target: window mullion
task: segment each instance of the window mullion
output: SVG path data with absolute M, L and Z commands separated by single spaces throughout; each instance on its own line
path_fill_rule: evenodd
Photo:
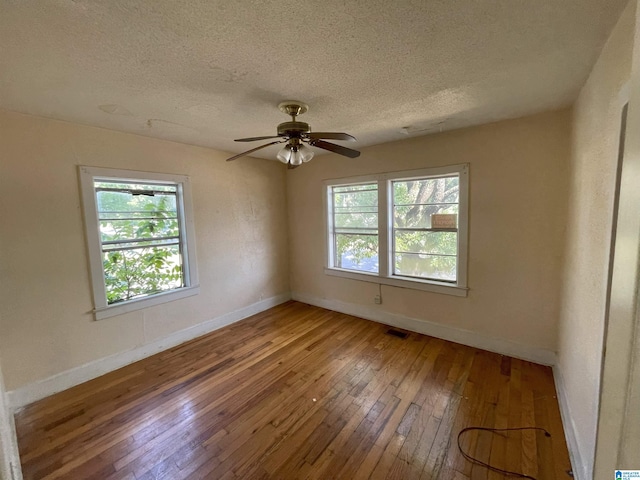
M 182 184 L 178 184 L 176 190 L 176 216 L 178 221 L 179 247 L 179 252 L 182 262 L 182 283 L 183 287 L 187 287 L 191 286 L 191 276 L 188 248 L 185 248 L 186 244 L 186 226 L 184 210 L 184 197 L 182 188 Z
M 390 248 L 392 244 L 390 237 L 390 231 L 389 222 L 392 217 L 390 214 L 390 207 L 389 182 L 383 179 L 378 181 L 378 226 L 379 248 L 378 256 L 379 260 L 379 276 L 385 277 L 390 276 L 391 255 Z
M 336 220 L 335 216 L 336 212 L 335 199 L 335 195 L 333 187 L 330 190 L 330 194 L 331 202 L 330 207 L 331 213 L 330 236 L 330 261 L 332 266 L 337 266 L 336 243 Z
M 463 166 L 459 174 L 459 196 L 458 229 L 457 239 L 458 244 L 457 279 L 457 284 L 463 287 L 467 287 L 468 235 L 468 213 L 469 191 L 469 171 L 468 164 Z

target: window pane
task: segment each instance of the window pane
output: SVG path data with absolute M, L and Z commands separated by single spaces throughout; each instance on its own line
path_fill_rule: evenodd
M 148 191 L 149 187 L 158 188 L 154 185 L 135 185 L 96 182 L 96 197 L 100 226 L 101 242 L 109 242 L 132 239 L 178 237 L 179 231 L 177 212 L 175 186 L 173 192 L 161 193 L 156 192 L 154 195 L 134 193 L 141 191 Z
M 395 257 L 394 274 L 396 275 L 455 282 L 456 278 L 456 266 L 457 260 L 455 256 L 448 256 L 430 255 L 407 253 L 396 253 Z
M 457 255 L 457 232 L 421 231 L 395 231 L 395 252 L 400 253 L 404 252 L 409 253 L 435 254 L 446 255 Z
M 377 228 L 378 216 L 378 197 L 377 184 L 366 184 L 364 185 L 358 185 L 334 187 L 332 192 L 333 198 L 334 226 L 340 228 Z
M 142 297 L 184 286 L 179 245 L 158 247 L 146 247 L 129 250 L 112 251 L 103 253 L 103 262 L 107 299 L 107 303 L 111 304 Z
M 458 214 L 458 204 L 434 204 L 432 205 L 403 205 L 394 207 L 394 227 L 401 228 L 431 228 L 431 214 Z
M 338 186 L 334 186 L 333 189 L 334 193 L 341 193 L 360 192 L 373 190 L 377 190 L 377 183 L 372 182 L 370 183 L 358 184 Z
M 351 227 L 356 228 L 373 228 L 377 230 L 378 224 L 378 215 L 376 211 L 372 213 L 364 211 L 352 211 L 348 212 L 335 212 L 334 216 L 335 220 L 335 228 L 347 228 Z
M 455 176 L 401 181 L 393 181 L 394 205 L 419 204 L 459 203 L 459 176 Z
M 413 180 L 393 181 L 394 210 L 394 227 L 403 228 L 431 228 L 431 215 L 437 213 L 458 213 L 459 189 L 459 180 L 458 176 Z
M 334 237 L 335 241 L 334 248 L 336 258 L 334 259 L 335 267 L 353 270 L 371 272 L 377 273 L 379 268 L 378 261 L 378 238 L 377 233 L 371 234 L 343 234 L 337 233 Z

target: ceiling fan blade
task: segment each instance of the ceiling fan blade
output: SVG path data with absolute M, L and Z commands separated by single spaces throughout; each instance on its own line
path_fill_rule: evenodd
M 339 140 L 352 141 L 356 141 L 356 138 L 346 133 L 336 132 L 311 132 L 306 136 L 311 139 L 324 139 Z
M 281 136 L 278 135 L 274 136 L 268 136 L 252 137 L 246 138 L 236 139 L 233 141 L 240 142 L 249 142 L 263 140 L 275 138 L 279 138 Z
M 360 156 L 360 152 L 352 149 L 318 139 L 314 139 L 309 142 L 312 146 L 324 149 L 351 158 L 355 158 Z
M 236 155 L 229 158 L 225 161 L 231 161 L 236 159 L 247 155 L 251 153 L 266 147 L 284 142 L 286 140 L 280 140 L 278 141 L 274 141 L 249 150 Z

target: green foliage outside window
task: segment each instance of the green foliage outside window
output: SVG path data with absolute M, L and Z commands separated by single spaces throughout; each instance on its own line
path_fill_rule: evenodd
M 176 186 L 169 186 L 144 184 L 138 185 L 115 183 L 95 182 L 103 256 L 103 266 L 107 299 L 108 305 L 182 287 L 184 285 L 181 253 L 179 242 L 179 227 L 176 200 Z

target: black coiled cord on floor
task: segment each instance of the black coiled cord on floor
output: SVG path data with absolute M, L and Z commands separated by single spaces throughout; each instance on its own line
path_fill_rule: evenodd
M 494 433 L 509 431 L 534 430 L 538 430 L 543 431 L 546 437 L 551 437 L 551 434 L 543 428 L 539 427 L 528 427 L 506 428 L 469 427 L 460 430 L 457 439 L 458 449 L 465 459 L 473 463 L 484 467 L 492 471 L 509 476 L 523 478 L 532 480 L 536 480 L 536 478 L 522 473 L 505 470 L 491 465 L 475 458 L 463 451 L 460 441 L 461 436 L 466 432 L 475 430 L 480 431 L 486 431 Z

